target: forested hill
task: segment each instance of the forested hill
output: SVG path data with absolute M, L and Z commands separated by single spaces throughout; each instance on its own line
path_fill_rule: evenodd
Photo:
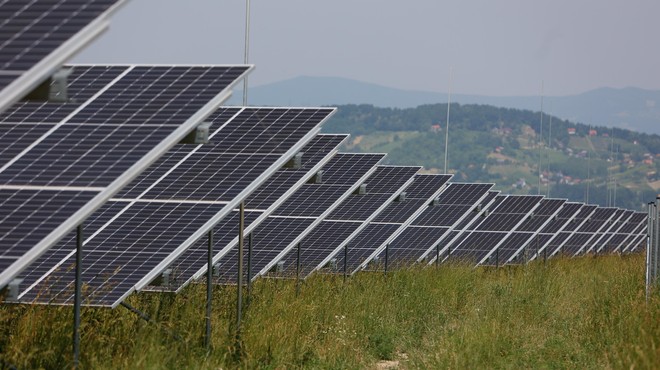
M 645 203 L 653 199 L 660 188 L 658 173 L 660 161 L 660 136 L 640 133 L 618 128 L 593 127 L 556 118 L 536 112 L 480 105 L 451 104 L 448 155 L 448 170 L 455 174 L 454 181 L 495 182 L 500 191 L 517 194 L 538 193 L 539 155 L 542 175 L 541 192 L 554 197 L 561 197 L 576 201 L 586 201 L 588 187 L 589 202 L 609 206 L 618 206 L 633 209 L 641 209 Z M 358 152 L 388 152 L 387 163 L 396 164 L 423 165 L 429 172 L 443 172 L 447 104 L 434 104 L 405 109 L 376 107 L 369 105 L 342 105 L 325 127 L 325 132 L 353 134 L 349 144 L 343 149 Z M 542 142 L 537 135 L 542 125 Z

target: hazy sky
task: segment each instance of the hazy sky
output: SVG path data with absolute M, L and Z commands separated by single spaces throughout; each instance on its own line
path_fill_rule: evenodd
M 251 0 L 252 15 L 250 62 L 256 64 L 256 69 L 250 76 L 250 85 L 259 85 L 302 75 L 344 77 L 398 88 L 446 92 L 449 82 L 449 69 L 453 68 L 452 92 L 491 95 L 539 95 L 543 80 L 545 95 L 564 95 L 578 93 L 602 86 L 660 89 L 660 1 L 656 0 L 377 0 Z M 209 63 L 234 64 L 243 62 L 245 2 L 241 0 L 131 0 L 112 19 L 111 29 L 76 58 L 76 62 L 109 63 Z

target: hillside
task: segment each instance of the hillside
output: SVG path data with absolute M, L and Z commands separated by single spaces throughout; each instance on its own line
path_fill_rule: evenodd
M 323 105 L 368 104 L 383 107 L 410 108 L 425 104 L 433 104 L 447 101 L 447 94 L 435 92 L 404 90 L 344 78 L 300 76 L 295 78 L 250 88 L 250 105 L 316 106 Z M 660 134 L 660 91 L 647 90 L 636 88 L 601 88 L 579 94 L 563 96 L 544 96 L 545 111 L 564 119 L 588 124 L 631 129 L 636 131 Z M 477 104 L 537 111 L 540 107 L 540 96 L 513 96 L 501 97 L 477 95 L 452 94 L 452 101 L 462 104 Z M 242 93 L 237 90 L 231 104 L 240 104 Z
M 449 157 L 449 172 L 456 174 L 455 181 L 468 182 L 494 182 L 500 191 L 517 194 L 536 194 L 538 190 L 539 156 L 541 154 L 542 194 L 578 201 L 586 201 L 588 187 L 589 202 L 607 206 L 614 205 L 631 209 L 640 209 L 660 191 L 659 173 L 660 167 L 660 136 L 640 133 L 622 129 L 610 129 L 598 126 L 591 127 L 544 115 L 543 120 L 543 144 L 539 143 L 538 133 L 542 115 L 537 112 L 478 105 L 451 104 Z M 375 107 L 371 105 L 340 105 L 338 112 L 325 126 L 325 132 L 348 132 L 352 134 L 351 142 L 343 149 L 358 152 L 388 152 L 387 163 L 393 164 L 422 165 L 430 172 L 440 172 L 444 165 L 444 155 L 446 104 L 434 104 L 404 109 Z

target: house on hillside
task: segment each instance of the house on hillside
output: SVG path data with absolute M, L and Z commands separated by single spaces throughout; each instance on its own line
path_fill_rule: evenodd
M 442 129 L 440 124 L 433 124 L 430 129 L 432 132 L 436 132 L 436 133 L 441 131 Z
M 589 136 L 597 136 L 598 133 L 597 130 L 593 129 L 590 129 L 589 132 Z
M 576 129 L 574 128 L 569 128 L 567 129 L 568 135 L 575 135 L 576 133 Z

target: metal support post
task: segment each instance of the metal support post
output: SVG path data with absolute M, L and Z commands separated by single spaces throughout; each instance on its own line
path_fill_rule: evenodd
M 650 284 L 652 285 L 656 283 L 657 277 L 657 255 L 658 251 L 657 247 L 658 231 L 658 211 L 657 204 L 654 203 L 652 207 L 651 214 L 651 221 L 652 225 L 650 233 L 651 237 L 650 270 Z
M 343 270 L 343 274 L 344 282 L 346 281 L 347 277 L 347 269 L 348 251 L 348 247 L 347 244 L 344 248 L 344 255 Z
M 74 304 L 73 352 L 74 357 L 73 362 L 74 369 L 79 368 L 80 342 L 80 324 L 81 308 L 82 280 L 81 276 L 82 272 L 82 257 L 83 235 L 83 230 L 82 225 L 78 225 L 76 237 L 76 256 L 75 279 Z
M 499 268 L 499 248 L 497 248 L 496 251 L 496 268 Z
M 301 263 L 301 245 L 300 241 L 297 245 L 297 251 L 296 272 L 296 297 L 298 297 L 300 292 L 300 283 Z
M 205 344 L 207 351 L 210 351 L 211 347 L 211 325 L 212 303 L 212 294 L 213 262 L 212 263 L 213 255 L 213 231 L 212 229 L 208 232 L 207 255 L 207 269 L 206 284 L 207 282 L 206 291 L 206 300 L 207 298 L 206 307 L 206 321 Z
M 653 227 L 654 223 L 653 218 L 653 213 L 654 203 L 647 203 L 647 237 L 646 260 L 645 282 L 646 284 L 646 298 L 647 304 L 649 297 L 650 293 L 651 279 L 651 262 L 652 256 L 653 234 Z
M 386 244 L 385 253 L 384 269 L 384 273 L 386 276 L 388 272 L 389 254 L 389 244 L 390 243 Z
M 253 233 L 248 234 L 248 249 L 247 272 L 247 291 L 246 302 L 248 305 L 251 298 L 252 286 L 251 282 L 252 280 L 252 261 L 253 239 Z
M 440 253 L 440 248 L 439 244 L 437 245 L 436 246 L 436 258 L 435 265 L 437 269 L 439 267 L 440 259 L 439 261 Z
M 240 350 L 242 310 L 242 296 L 243 274 L 243 266 L 244 232 L 244 202 L 241 202 L 239 208 L 238 252 L 237 277 L 237 292 L 236 335 L 237 354 L 240 354 L 241 348 Z

